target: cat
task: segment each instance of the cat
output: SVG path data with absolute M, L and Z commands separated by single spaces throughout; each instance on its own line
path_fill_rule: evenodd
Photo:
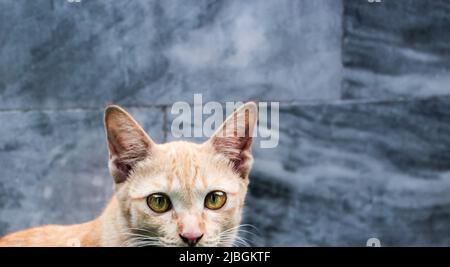
M 175 141 L 163 144 L 156 144 L 145 132 L 132 116 L 119 106 L 111 105 L 105 109 L 104 122 L 109 153 L 109 170 L 113 179 L 114 195 L 100 216 L 89 222 L 68 226 L 50 225 L 33 228 L 10 234 L 0 239 L 0 246 L 234 246 L 240 239 L 238 235 L 253 158 L 251 152 L 252 137 L 257 120 L 257 107 L 255 103 L 248 102 L 233 112 L 210 138 L 201 145 L 184 141 Z

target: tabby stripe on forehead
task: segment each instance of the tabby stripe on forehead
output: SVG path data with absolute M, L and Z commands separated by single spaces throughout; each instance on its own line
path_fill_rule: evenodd
M 166 177 L 167 181 L 168 189 L 170 191 L 172 190 L 173 180 L 173 176 L 172 174 L 168 174 Z

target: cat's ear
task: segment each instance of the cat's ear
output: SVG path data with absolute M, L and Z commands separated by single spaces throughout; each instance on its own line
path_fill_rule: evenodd
M 106 107 L 105 112 L 104 121 L 108 145 L 109 151 L 109 164 L 110 172 L 116 183 L 121 183 L 125 181 L 135 164 L 149 156 L 152 147 L 154 143 L 137 122 L 123 109 L 114 105 Z
M 253 102 L 248 102 L 232 113 L 218 129 L 212 137 L 207 141 L 208 145 L 212 145 L 216 152 L 221 154 L 228 158 L 234 170 L 243 178 L 248 177 L 253 160 L 251 152 L 251 147 L 254 130 L 257 120 L 257 105 Z

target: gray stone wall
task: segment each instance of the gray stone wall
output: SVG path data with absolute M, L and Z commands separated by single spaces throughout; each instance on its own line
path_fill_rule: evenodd
M 377 237 L 383 245 L 422 245 L 431 246 L 450 245 L 450 32 L 450 1 L 400 0 L 385 0 L 381 3 L 370 3 L 364 0 L 198 1 L 131 1 L 83 0 L 79 3 L 57 0 L 1 0 L 0 5 L 0 194 L 0 234 L 42 224 L 84 222 L 99 214 L 112 193 L 112 182 L 107 170 L 107 153 L 102 122 L 102 108 L 109 103 L 120 104 L 130 111 L 157 142 L 174 140 L 169 130 L 172 118 L 170 108 L 175 101 L 193 102 L 193 93 L 202 93 L 204 101 L 280 101 L 280 145 L 273 149 L 255 149 L 255 159 L 244 221 L 256 226 L 255 235 L 249 237 L 254 245 L 271 246 L 302 246 L 339 245 L 364 246 L 368 238 Z

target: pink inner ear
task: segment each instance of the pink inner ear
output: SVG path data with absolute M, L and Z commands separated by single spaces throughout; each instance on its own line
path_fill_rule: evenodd
M 120 183 L 125 182 L 132 168 L 131 166 L 120 161 L 116 159 L 113 163 L 114 164 L 116 168 L 115 181 L 116 183 Z
M 232 162 L 234 170 L 239 173 L 242 177 L 246 176 L 249 169 L 248 161 L 251 159 L 251 152 L 250 154 L 252 138 L 253 137 L 247 136 L 245 137 L 217 137 L 213 139 L 213 145 L 218 153 L 220 153 L 224 155 Z
M 131 171 L 137 162 L 141 161 L 149 155 L 150 144 L 141 133 L 135 132 L 131 136 L 128 131 L 122 134 L 114 132 L 108 136 L 110 152 L 110 160 L 115 158 L 112 162 L 115 167 L 115 172 L 114 176 L 116 183 L 120 183 L 126 181 Z M 129 139 L 122 137 L 128 135 Z
M 248 162 L 250 158 L 245 152 L 241 152 L 238 160 L 232 160 L 234 168 L 234 170 L 238 173 L 244 178 L 247 174 L 249 170 L 249 167 Z

